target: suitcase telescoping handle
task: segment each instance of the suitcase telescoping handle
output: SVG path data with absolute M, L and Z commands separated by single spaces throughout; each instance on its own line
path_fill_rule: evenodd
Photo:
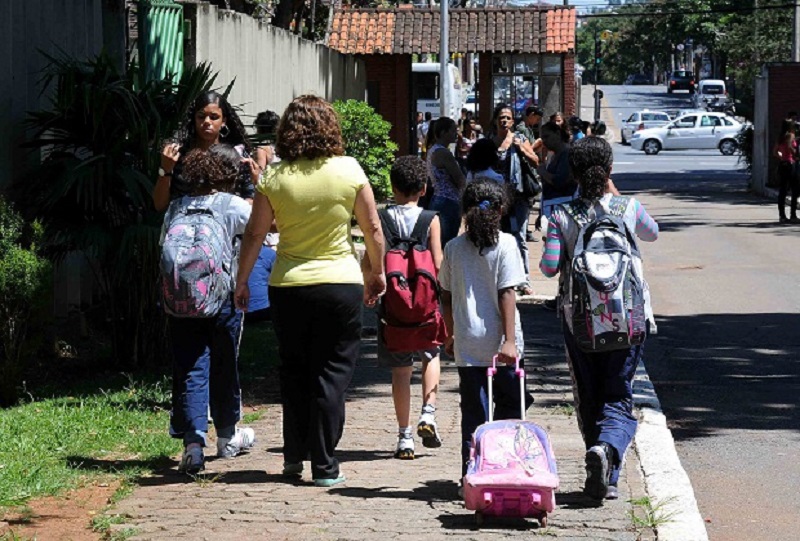
M 493 378 L 497 371 L 497 364 L 498 354 L 492 357 L 492 366 L 487 369 L 488 391 L 488 400 L 489 422 L 493 422 L 494 418 L 493 387 Z M 525 374 L 524 369 L 520 367 L 520 357 L 515 358 L 515 374 L 519 377 L 520 400 L 520 420 L 525 420 Z

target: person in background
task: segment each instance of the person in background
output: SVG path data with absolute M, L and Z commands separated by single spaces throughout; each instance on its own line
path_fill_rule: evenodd
M 473 145 L 481 136 L 476 129 L 477 123 L 474 119 L 466 118 L 462 123 L 461 129 L 458 138 L 456 148 L 456 157 L 459 164 L 462 168 L 462 170 L 466 171 L 466 163 L 467 157 Z
M 432 113 L 429 111 L 424 113 L 424 120 L 417 126 L 417 138 L 420 149 L 420 154 L 423 158 L 426 157 L 427 151 L 429 147 L 429 131 L 432 121 Z
M 498 149 L 498 172 L 502 174 L 511 199 L 509 204 L 508 215 L 503 227 L 504 231 L 511 234 L 517 242 L 526 275 L 529 279 L 529 254 L 526 236 L 528 223 L 530 215 L 530 203 L 523 193 L 522 160 L 527 160 L 529 167 L 534 167 L 538 159 L 535 154 L 531 144 L 524 135 L 513 132 L 513 111 L 509 105 L 500 105 L 495 110 L 492 124 L 494 131 L 492 138 Z M 519 293 L 528 296 L 534 293 L 529 281 L 525 283 L 520 286 Z
M 241 395 L 238 370 L 239 341 L 242 323 L 242 313 L 234 308 L 232 290 L 229 299 L 221 305 L 219 312 L 210 317 L 179 317 L 168 311 L 169 328 L 174 359 L 172 405 L 170 432 L 172 437 L 182 439 L 185 447 L 179 467 L 179 471 L 194 475 L 203 470 L 205 463 L 203 449 L 207 444 L 209 405 L 217 436 L 217 457 L 231 458 L 255 445 L 255 434 L 252 428 L 236 427 L 241 418 Z M 181 234 L 181 223 L 185 224 L 190 213 L 210 214 L 224 232 L 224 238 L 214 237 L 212 241 L 229 245 L 205 246 L 204 250 L 223 255 L 228 254 L 232 260 L 219 262 L 235 276 L 239 236 L 243 233 L 251 212 L 251 206 L 241 198 L 230 194 L 239 176 L 241 157 L 230 145 L 216 144 L 207 149 L 193 148 L 183 157 L 181 179 L 189 193 L 171 202 L 165 216 L 160 243 L 165 254 L 161 261 L 175 261 L 175 267 L 163 278 L 175 283 L 175 276 L 180 276 L 180 252 L 169 253 L 176 245 L 172 245 L 171 236 Z M 248 168 L 254 178 L 258 173 L 258 167 L 249 160 Z M 197 270 L 187 269 L 190 274 L 184 278 L 196 282 Z M 210 294 L 198 286 L 193 296 Z M 165 307 L 171 303 L 165 298 Z
M 518 123 L 514 129 L 515 133 L 521 133 L 533 144 L 540 139 L 540 125 L 544 114 L 542 110 L 534 106 L 528 106 L 525 111 L 522 122 Z
M 587 476 L 584 490 L 589 496 L 598 500 L 618 498 L 618 482 L 625 455 L 637 429 L 637 418 L 633 411 L 632 383 L 637 367 L 643 356 L 644 344 L 636 345 L 626 349 L 598 352 L 582 351 L 563 316 L 562 329 L 573 382 L 579 424 L 587 450 L 585 456 Z M 612 198 L 620 196 L 610 179 L 613 157 L 610 144 L 600 137 L 592 136 L 576 141 L 567 151 L 568 163 L 580 187 L 579 198 L 559 206 L 550 214 L 544 250 L 539 268 L 546 277 L 553 277 L 561 271 L 563 284 L 565 269 L 570 268 L 580 226 L 574 215 L 581 216 L 587 221 L 590 215 L 601 217 L 612 212 L 610 205 Z M 630 231 L 643 241 L 652 242 L 658 238 L 658 225 L 636 199 L 625 197 L 616 208 L 621 208 L 622 218 Z M 646 313 L 653 314 L 646 294 Z M 557 126 L 547 129 L 555 131 Z
M 542 205 L 542 214 L 548 221 L 555 206 L 571 201 L 574 197 L 577 188 L 577 184 L 572 177 L 569 165 L 569 134 L 554 122 L 550 121 L 542 126 L 541 132 L 544 145 L 552 153 L 546 163 L 539 166 L 539 173 L 543 182 Z
M 167 143 L 162 151 L 159 175 L 153 193 L 153 203 L 157 211 L 164 211 L 172 201 L 191 192 L 191 185 L 182 177 L 182 159 L 191 149 L 198 148 L 206 151 L 214 144 L 223 143 L 233 146 L 243 158 L 249 158 L 252 148 L 243 125 L 235 111 L 221 94 L 211 91 L 202 94 L 195 100 L 188 113 L 186 121 L 179 133 L 179 143 Z M 252 203 L 255 189 L 251 179 L 249 169 L 246 165 L 242 165 L 234 189 L 235 194 Z
M 422 153 L 422 149 L 423 145 L 421 138 L 420 129 L 424 119 L 423 112 L 417 111 L 415 116 L 415 120 L 414 125 L 412 129 L 412 136 L 414 136 L 417 142 L 417 154 L 419 157 Z
M 583 132 L 582 125 L 583 123 L 580 118 L 576 116 L 573 116 L 569 118 L 568 124 L 571 135 L 571 140 L 576 141 L 581 139 L 587 135 Z
M 478 140 L 472 147 L 466 161 L 467 171 L 467 183 L 479 180 L 489 180 L 503 185 L 505 181 L 502 175 L 496 171 L 498 160 L 496 144 L 491 139 L 487 138 Z
M 303 95 L 291 101 L 278 126 L 276 149 L 282 163 L 267 169 L 259 182 L 252 215 L 245 232 L 235 293 L 236 306 L 246 311 L 250 296 L 248 280 L 273 217 L 282 236 L 271 275 L 269 293 L 273 324 L 279 344 L 281 397 L 283 420 L 284 476 L 302 476 L 304 461 L 310 459 L 313 482 L 317 487 L 330 487 L 346 481 L 334 452 L 342 436 L 345 422 L 345 396 L 355 368 L 361 341 L 361 304 L 374 305 L 385 290 L 383 237 L 371 185 L 357 161 L 344 155 L 344 143 L 337 114 L 328 102 L 316 96 Z M 351 222 L 353 214 L 363 234 L 370 271 L 362 275 L 351 234 Z
M 524 364 L 522 327 L 516 305 L 516 288 L 526 280 L 516 240 L 509 234 L 501 232 L 500 223 L 507 202 L 506 191 L 502 185 L 488 180 L 480 180 L 467 185 L 463 199 L 465 232 L 445 246 L 443 263 L 439 277 L 442 288 L 442 305 L 448 332 L 446 351 L 454 357 L 458 369 L 461 418 L 461 478 L 465 475 L 470 453 L 472 435 L 478 426 L 488 421 L 489 405 L 487 394 L 487 367 L 491 366 L 493 357 L 498 356 L 497 372 L 494 378 L 494 420 L 518 418 L 521 409 L 519 381 L 515 378 L 514 363 L 519 357 L 521 368 Z M 526 391 L 525 402 L 526 409 L 534 400 Z
M 773 156 L 778 159 L 778 166 L 777 173 L 779 181 L 778 207 L 780 223 L 800 223 L 797 216 L 798 191 L 800 193 L 800 184 L 797 173 L 798 147 L 795 130 L 795 124 L 790 118 L 783 122 L 780 137 L 773 150 Z M 791 190 L 790 209 L 790 219 L 786 215 L 786 195 Z
M 267 110 L 258 114 L 253 124 L 257 133 L 261 139 L 261 144 L 255 150 L 255 160 L 262 170 L 273 163 L 277 163 L 281 160 L 276 154 L 274 145 L 277 128 L 280 118 L 274 111 Z
M 457 141 L 457 130 L 455 122 L 451 119 L 446 117 L 441 117 L 436 120 L 431 129 L 432 142 L 427 155 L 428 171 L 433 183 L 434 193 L 428 209 L 438 211 L 441 224 L 441 243 L 444 247 L 449 241 L 457 236 L 461 224 L 460 205 L 460 199 L 466 182 L 462 171 L 458 163 L 448 147 Z

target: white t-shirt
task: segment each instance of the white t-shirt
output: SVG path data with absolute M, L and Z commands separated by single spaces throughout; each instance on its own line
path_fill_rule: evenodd
M 509 234 L 501 232 L 497 245 L 484 249 L 481 255 L 478 248 L 463 234 L 449 242 L 444 249 L 444 258 L 438 278 L 443 289 L 451 293 L 455 340 L 454 349 L 456 366 L 489 366 L 493 356 L 498 352 L 504 338 L 497 291 L 526 283 L 525 273 L 516 240 Z M 524 344 L 519 313 L 515 308 L 515 341 L 518 352 L 522 357 Z
M 386 208 L 388 212 L 392 217 L 399 234 L 401 238 L 406 238 L 410 237 L 414 227 L 423 209 L 417 205 L 393 205 Z

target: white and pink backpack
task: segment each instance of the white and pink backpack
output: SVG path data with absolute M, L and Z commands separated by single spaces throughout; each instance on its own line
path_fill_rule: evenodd
M 547 515 L 555 509 L 555 492 L 559 485 L 556 462 L 548 434 L 541 426 L 525 420 L 525 374 L 517 360 L 516 373 L 520 380 L 521 404 L 520 420 L 507 420 L 493 421 L 493 376 L 496 372 L 496 356 L 492 367 L 488 369 L 488 382 L 489 422 L 478 427 L 473 436 L 471 454 L 463 484 L 466 509 L 475 510 L 478 526 L 482 523 L 484 516 L 529 517 L 537 518 L 544 528 L 547 524 Z

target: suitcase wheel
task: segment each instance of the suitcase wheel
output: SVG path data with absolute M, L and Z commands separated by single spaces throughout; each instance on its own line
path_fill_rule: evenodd
M 475 515 L 475 521 L 478 528 L 479 528 L 483 525 L 484 521 L 484 516 L 482 512 L 476 510 Z
M 542 528 L 547 528 L 548 520 L 547 514 L 545 513 L 539 517 L 539 522 Z

